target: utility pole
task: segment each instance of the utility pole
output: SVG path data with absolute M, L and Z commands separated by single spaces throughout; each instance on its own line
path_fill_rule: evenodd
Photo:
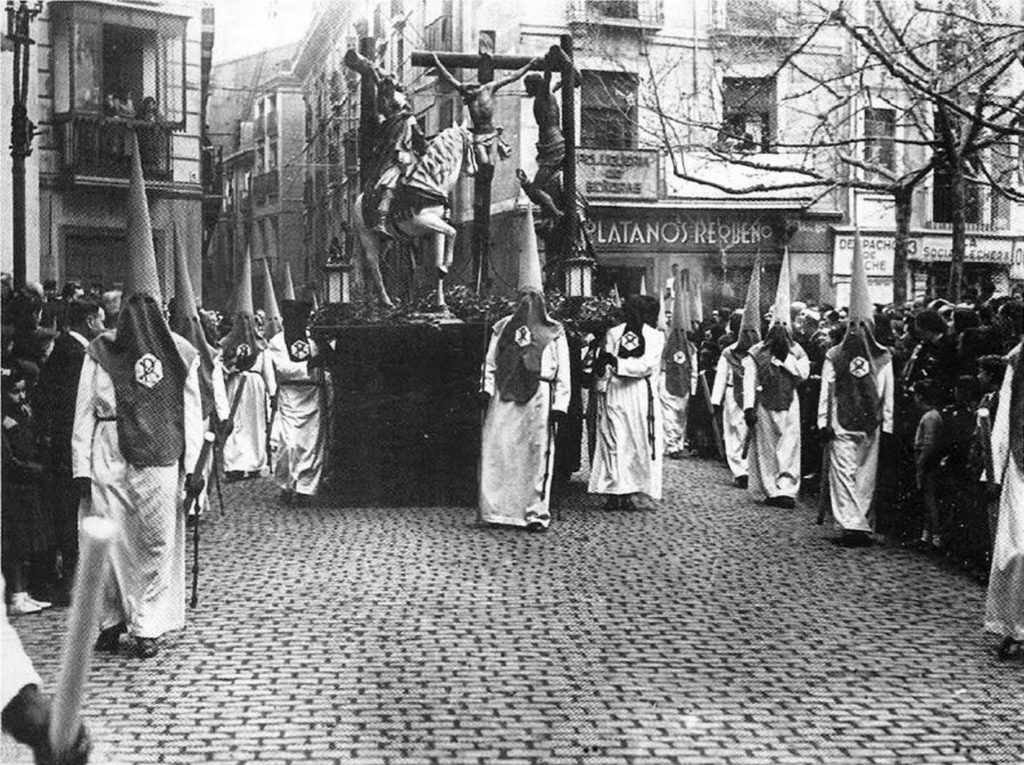
M 30 8 L 26 0 L 21 0 L 16 7 L 13 0 L 7 0 L 6 8 L 7 20 L 7 37 L 14 45 L 13 78 L 14 103 L 12 108 L 11 129 L 13 232 L 13 283 L 15 287 L 25 285 L 27 278 L 25 159 L 31 154 L 35 125 L 28 117 L 27 103 L 29 84 L 30 60 L 30 46 L 35 42 L 30 36 L 30 23 L 42 12 L 42 0 L 37 0 L 36 5 Z

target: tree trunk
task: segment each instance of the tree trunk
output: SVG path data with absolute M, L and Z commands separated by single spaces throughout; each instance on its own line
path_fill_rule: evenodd
M 895 207 L 895 225 L 893 276 L 893 303 L 898 306 L 902 306 L 907 300 L 907 284 L 908 266 L 907 261 L 910 236 L 910 226 L 912 211 L 913 187 L 901 187 L 894 193 Z
M 950 183 L 952 207 L 952 235 L 951 258 L 947 299 L 954 303 L 960 302 L 964 267 L 964 260 L 966 245 L 966 176 L 962 159 L 958 157 L 950 163 Z

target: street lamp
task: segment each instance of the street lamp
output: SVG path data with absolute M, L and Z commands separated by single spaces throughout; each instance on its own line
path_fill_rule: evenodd
M 7 0 L 5 8 L 7 19 L 7 37 L 13 45 L 14 54 L 13 69 L 13 101 L 11 122 L 12 187 L 13 227 L 12 233 L 13 255 L 13 282 L 15 287 L 24 285 L 27 279 L 26 268 L 26 208 L 25 185 L 25 158 L 31 154 L 31 142 L 36 128 L 28 116 L 27 105 L 30 65 L 30 47 L 34 42 L 29 33 L 31 22 L 41 13 L 43 6 L 42 0 L 38 0 L 32 8 L 26 0 L 22 0 L 16 5 L 14 0 Z

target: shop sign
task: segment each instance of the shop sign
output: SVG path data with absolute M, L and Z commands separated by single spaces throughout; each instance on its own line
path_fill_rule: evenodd
M 576 149 L 578 187 L 591 199 L 610 198 L 645 200 L 657 200 L 659 190 L 659 153 L 655 150 L 634 150 Z
M 965 251 L 964 262 L 983 263 L 1010 266 L 1013 260 L 1014 242 L 1011 238 L 997 238 L 985 239 L 974 236 L 968 236 Z M 923 262 L 947 262 L 951 260 L 952 242 L 951 236 L 922 236 L 919 241 L 916 253 L 910 254 L 910 258 Z
M 770 250 L 776 247 L 775 233 L 769 219 L 755 216 L 730 216 L 698 213 L 692 214 L 666 212 L 664 216 L 641 217 L 625 213 L 619 216 L 597 217 L 591 221 L 589 232 L 596 247 L 603 250 L 688 251 L 731 250 L 752 252 L 761 249 Z
M 868 277 L 892 277 L 894 270 L 894 258 L 895 236 L 861 235 L 861 241 L 866 273 Z M 849 276 L 852 272 L 852 259 L 856 235 L 836 233 L 834 248 L 833 272 L 834 276 Z

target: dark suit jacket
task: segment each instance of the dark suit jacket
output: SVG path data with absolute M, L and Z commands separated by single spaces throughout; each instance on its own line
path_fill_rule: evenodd
M 76 400 L 79 380 L 86 350 L 78 340 L 67 333 L 62 333 L 55 341 L 53 351 L 44 366 L 33 394 L 33 410 L 42 435 L 50 442 L 48 462 L 51 467 L 71 469 L 71 440 L 74 422 Z

